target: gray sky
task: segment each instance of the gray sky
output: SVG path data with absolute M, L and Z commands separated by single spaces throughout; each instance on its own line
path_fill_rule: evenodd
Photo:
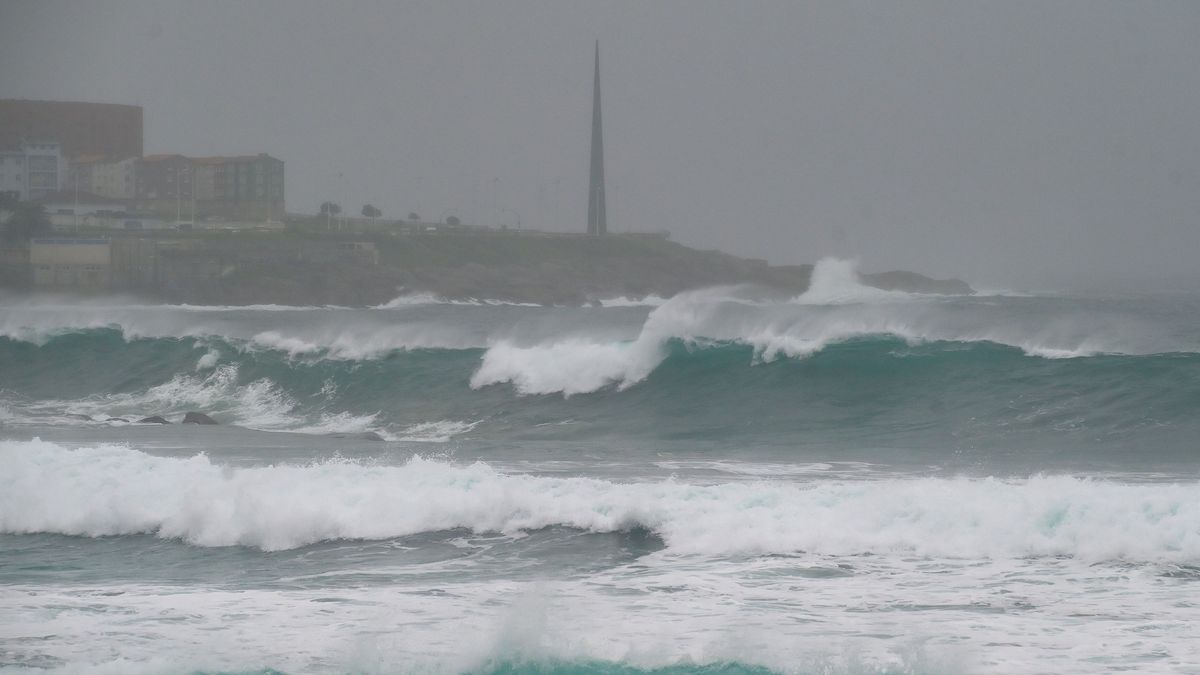
M 670 230 L 677 241 L 785 263 L 806 262 L 827 255 L 860 256 L 867 270 L 904 268 L 1010 287 L 1047 287 L 1117 281 L 1200 285 L 1200 3 L 1194 2 L 515 2 L 28 2 L 5 0 L 0 6 L 0 96 L 133 103 L 145 106 L 147 153 L 224 154 L 267 152 L 286 160 L 289 211 L 310 211 L 332 198 L 355 213 L 369 201 L 394 218 L 415 210 L 430 219 L 453 213 L 474 224 L 515 223 L 546 230 L 585 229 L 592 42 L 601 39 L 610 230 Z

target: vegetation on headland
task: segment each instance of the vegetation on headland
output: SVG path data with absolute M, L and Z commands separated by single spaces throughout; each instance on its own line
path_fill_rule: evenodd
M 665 234 L 611 234 L 603 237 L 523 230 L 470 228 L 451 216 L 442 223 L 421 222 L 411 214 L 409 221 L 381 221 L 381 211 L 370 205 L 363 206 L 364 219 L 344 219 L 337 203 L 324 203 L 319 216 L 288 218 L 283 230 L 235 229 L 107 230 L 87 228 L 88 237 L 112 240 L 112 271 L 104 287 L 54 288 L 59 291 L 130 293 L 161 301 L 203 304 L 378 305 L 404 294 L 425 293 L 447 299 L 479 299 L 544 304 L 577 305 L 615 297 L 670 296 L 685 290 L 718 285 L 748 284 L 784 294 L 799 294 L 808 288 L 812 265 L 777 266 L 716 251 L 697 250 L 669 240 Z M 15 202 L 6 206 L 3 235 L 10 254 L 0 261 L 0 286 L 28 289 L 31 278 L 29 239 L 52 234 L 42 209 Z M 956 280 L 938 281 L 908 271 L 863 276 L 864 282 L 880 287 L 932 293 L 970 293 L 968 284 Z
M 808 286 L 812 265 L 777 266 L 716 251 L 697 250 L 658 236 L 631 234 L 600 237 L 507 230 L 413 233 L 400 235 L 384 232 L 337 233 L 294 227 L 283 233 L 253 233 L 193 234 L 197 245 L 173 255 L 178 262 L 211 260 L 221 276 L 207 283 L 181 283 L 164 290 L 164 300 L 214 304 L 331 304 L 361 306 L 380 304 L 406 293 L 428 293 L 447 299 L 487 299 L 544 304 L 583 304 L 610 297 L 669 296 L 688 289 L 727 284 L 751 284 L 787 294 L 801 294 Z M 910 272 L 864 275 L 864 282 L 881 287 L 932 293 L 970 293 L 970 286 L 958 280 L 935 280 Z

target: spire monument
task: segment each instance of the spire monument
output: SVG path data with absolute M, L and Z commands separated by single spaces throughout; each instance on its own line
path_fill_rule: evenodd
M 604 174 L 603 141 L 601 113 L 599 46 L 597 39 L 595 49 L 595 64 L 590 168 L 590 180 L 588 204 L 588 219 L 587 232 L 591 235 L 605 235 L 607 231 Z

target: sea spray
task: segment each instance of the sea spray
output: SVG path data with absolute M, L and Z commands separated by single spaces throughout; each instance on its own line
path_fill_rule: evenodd
M 158 457 L 120 446 L 106 445 L 73 449 L 37 440 L 0 442 L 0 531 L 7 533 L 49 533 L 96 536 L 148 533 L 201 546 L 248 546 L 277 551 L 337 539 L 385 539 L 454 529 L 511 534 L 557 526 L 602 533 L 645 527 L 662 538 L 669 551 L 682 554 L 747 555 L 804 553 L 826 555 L 896 554 L 957 558 L 1018 558 L 1028 556 L 1071 556 L 1087 561 L 1119 560 L 1200 564 L 1200 483 L 1137 485 L 1059 476 L 1036 476 L 1019 480 L 927 478 L 857 482 L 826 481 L 809 483 L 741 482 L 703 486 L 673 481 L 623 484 L 583 477 L 559 478 L 502 473 L 483 463 L 463 464 L 414 457 L 399 466 L 331 460 L 305 465 L 225 467 L 201 455 L 185 458 Z

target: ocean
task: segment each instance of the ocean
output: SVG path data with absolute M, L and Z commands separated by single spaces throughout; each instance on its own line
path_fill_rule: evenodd
M 1200 663 L 1200 293 L 984 293 L 968 296 L 925 296 L 864 287 L 847 261 L 825 260 L 800 297 L 777 297 L 747 286 L 701 289 L 672 297 L 612 298 L 588 307 L 551 307 L 406 295 L 378 308 L 150 305 L 117 298 L 49 302 L 10 297 L 0 302 L 0 673 L 544 673 L 1195 673 Z M 178 424 L 187 410 L 211 414 L 218 426 Z M 140 423 L 155 414 L 173 424 Z

